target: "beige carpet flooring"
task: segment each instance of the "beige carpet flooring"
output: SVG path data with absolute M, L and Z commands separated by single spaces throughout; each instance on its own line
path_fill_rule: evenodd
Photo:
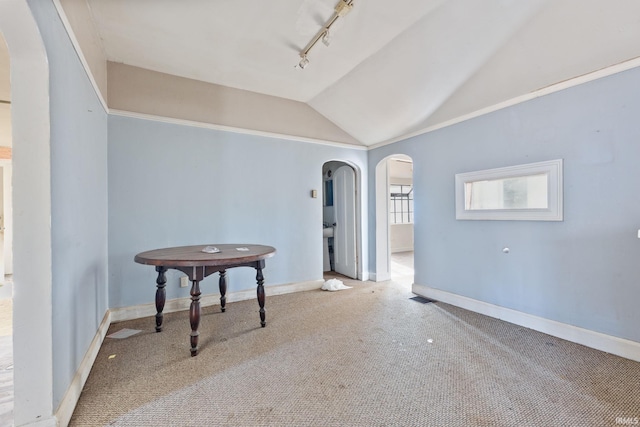
M 313 291 L 267 297 L 267 327 L 260 328 L 256 301 L 230 303 L 225 314 L 216 307 L 204 309 L 200 330 L 201 351 L 196 358 L 189 355 L 189 324 L 187 311 L 165 315 L 165 331 L 156 334 L 152 317 L 111 325 L 110 333 L 126 328 L 143 330 L 129 339 L 105 339 L 72 418 L 71 426 L 488 426 L 615 426 L 620 417 L 640 417 L 640 364 L 442 303 L 423 304 L 412 300 L 408 286 L 393 282 L 375 283 L 344 280 L 352 289 L 335 292 Z M 204 290 L 215 288 L 215 282 L 204 282 Z

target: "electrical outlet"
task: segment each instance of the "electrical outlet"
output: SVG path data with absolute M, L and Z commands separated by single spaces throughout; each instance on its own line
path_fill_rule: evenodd
M 189 283 L 188 276 L 181 276 L 180 279 L 180 287 L 188 287 Z

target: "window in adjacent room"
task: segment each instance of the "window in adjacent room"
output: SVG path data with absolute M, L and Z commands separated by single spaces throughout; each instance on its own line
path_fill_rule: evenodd
M 414 209 L 413 204 L 413 185 L 396 185 L 392 184 L 389 186 L 390 192 L 390 200 L 389 204 L 390 208 L 390 224 L 402 224 L 413 223 L 413 213 Z

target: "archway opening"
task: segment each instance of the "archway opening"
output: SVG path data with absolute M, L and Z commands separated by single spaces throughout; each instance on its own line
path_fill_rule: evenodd
M 411 286 L 413 282 L 414 268 L 413 269 L 414 222 L 413 160 L 408 156 L 400 154 L 389 156 L 383 159 L 377 164 L 375 172 L 376 205 L 376 281 L 393 280 Z
M 414 277 L 414 203 L 413 180 L 413 161 L 406 156 L 393 156 L 387 160 L 389 175 L 388 193 L 389 197 L 389 240 L 390 274 L 392 280 L 412 286 Z
M 360 221 L 360 203 L 357 196 L 358 192 L 359 178 L 358 170 L 351 164 L 339 160 L 326 162 L 322 167 L 322 209 L 323 225 L 322 229 L 323 237 L 323 276 L 329 278 L 336 275 L 354 279 L 362 279 L 362 269 L 359 262 L 360 256 L 360 240 L 361 236 Z

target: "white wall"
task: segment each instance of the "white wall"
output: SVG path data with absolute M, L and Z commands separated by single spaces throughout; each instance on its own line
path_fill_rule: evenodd
M 390 224 L 390 229 L 389 233 L 390 239 L 390 247 L 391 253 L 413 251 L 414 245 L 414 235 L 413 237 L 414 229 L 413 224 Z

